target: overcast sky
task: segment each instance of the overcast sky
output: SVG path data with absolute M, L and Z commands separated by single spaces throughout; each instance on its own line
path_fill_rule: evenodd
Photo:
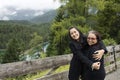
M 50 9 L 55 9 L 59 7 L 60 5 L 59 1 L 57 0 L 56 1 L 52 0 L 0 0 L 0 11 L 1 11 L 7 7 L 12 6 L 12 7 L 16 7 L 18 9 L 27 9 L 28 8 L 37 10 Z
M 40 11 L 43 10 L 54 9 L 58 9 L 56 8 L 60 7 L 61 3 L 60 5 L 59 0 L 0 0 L 0 20 L 9 20 L 9 19 L 7 15 L 11 15 L 11 16 L 16 14 L 18 12 L 12 10 L 16 10 L 27 9 L 31 9 L 36 10 L 41 12 L 37 12 L 36 13 L 32 15 L 36 15 L 37 13 L 37 15 L 44 14 Z

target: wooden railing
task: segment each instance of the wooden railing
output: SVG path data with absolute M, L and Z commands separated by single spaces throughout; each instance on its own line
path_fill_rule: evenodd
M 30 61 L 14 62 L 15 63 L 0 64 L 0 79 L 9 77 L 13 77 L 17 76 L 24 75 L 31 73 L 35 73 L 36 72 L 45 70 L 49 69 L 53 69 L 57 67 L 69 64 L 70 61 L 72 57 L 72 54 L 67 54 L 69 55 L 65 55 L 50 57 L 48 57 L 44 59 L 38 59 Z M 115 60 L 120 58 L 120 45 L 116 45 L 114 46 L 109 46 L 107 47 L 108 53 L 106 57 L 105 55 L 105 63 L 108 64 L 105 68 L 107 73 L 111 72 L 111 71 L 115 70 L 117 70 L 115 69 L 120 67 L 120 65 L 119 61 Z M 68 71 L 65 71 L 60 73 L 47 75 L 41 78 L 35 80 L 68 80 L 67 75 L 68 75 Z

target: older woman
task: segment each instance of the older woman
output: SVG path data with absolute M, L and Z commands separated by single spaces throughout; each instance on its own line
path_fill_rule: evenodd
M 70 48 L 73 54 L 73 57 L 70 63 L 69 74 L 69 80 L 79 80 L 80 75 L 82 75 L 84 71 L 83 70 L 84 64 L 88 66 L 86 67 L 89 67 L 92 71 L 92 68 L 97 69 L 99 69 L 100 64 L 99 63 L 99 62 L 92 63 L 94 62 L 90 60 L 89 60 L 82 51 L 86 49 L 84 48 L 88 46 L 87 41 L 86 35 L 85 37 L 83 34 L 79 31 L 81 30 L 76 29 L 78 28 L 72 27 L 69 29 L 69 35 L 71 39 L 70 46 Z M 101 52 L 105 50 L 100 50 L 97 52 L 102 53 L 104 52 Z
M 104 44 L 100 42 L 102 42 L 101 39 L 100 34 L 96 31 L 89 31 L 87 38 L 87 42 L 89 46 L 87 48 L 85 51 L 86 54 L 89 59 L 93 62 L 98 62 L 99 61 L 100 62 L 100 66 L 99 70 L 92 70 L 88 67 L 86 65 L 86 69 L 84 66 L 85 70 L 84 68 L 84 79 L 82 80 L 104 80 L 105 76 L 104 61 L 104 56 L 101 56 L 101 58 L 97 60 L 94 58 L 93 57 L 93 53 L 94 55 L 96 51 L 101 49 L 106 48 L 100 44 Z M 107 50 L 105 49 L 104 53 L 107 53 Z

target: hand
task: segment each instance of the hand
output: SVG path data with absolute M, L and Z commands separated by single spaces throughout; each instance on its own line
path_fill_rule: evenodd
M 100 62 L 96 62 L 92 64 L 92 70 L 95 69 L 95 70 L 99 70 L 100 66 Z
M 104 53 L 104 52 L 103 48 L 102 50 L 98 50 L 93 53 L 96 53 L 97 51 L 97 54 L 93 54 L 93 58 L 95 58 L 95 60 L 100 60 L 102 57 Z

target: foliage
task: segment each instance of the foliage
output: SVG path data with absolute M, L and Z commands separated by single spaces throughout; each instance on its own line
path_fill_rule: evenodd
M 3 59 L 4 53 L 5 55 L 5 50 L 4 49 L 0 49 L 0 63 L 4 62 L 2 61 Z
M 41 43 L 42 43 L 42 37 L 40 36 L 36 33 L 33 34 L 33 39 L 31 39 L 30 44 L 29 43 L 30 47 L 34 47 Z
M 108 39 L 104 39 L 103 42 L 104 42 L 106 46 L 112 45 L 116 45 L 117 44 L 114 39 L 110 38 L 106 38 Z
M 60 66 L 59 68 L 55 70 L 53 74 L 59 73 L 65 71 L 69 70 L 69 65 L 63 65 L 65 66 Z
M 76 24 L 77 24 L 79 29 L 81 29 L 81 31 L 85 33 L 89 30 L 88 26 L 84 25 L 85 21 L 85 18 L 81 16 L 77 16 L 77 18 L 75 17 L 70 17 L 69 19 L 65 19 L 60 22 L 57 22 L 53 23 L 53 24 L 50 29 L 51 31 L 50 37 L 50 41 L 51 45 L 50 44 L 47 50 L 47 55 L 50 56 L 57 55 L 68 54 L 70 51 L 68 45 L 69 47 L 68 43 L 69 41 L 68 32 L 68 28 L 75 25 Z M 82 27 L 78 24 L 81 24 L 85 26 L 83 27 Z
M 8 43 L 8 41 L 14 37 L 18 39 L 22 39 L 22 41 L 23 41 L 25 45 L 25 49 L 28 49 L 29 48 L 29 44 L 30 40 L 34 37 L 32 36 L 35 32 L 44 39 L 43 40 L 43 41 L 47 41 L 48 40 L 49 28 L 50 24 L 48 23 L 41 24 L 37 24 L 27 23 L 25 25 L 25 20 L 24 23 L 20 21 L 14 22 L 16 21 L 12 22 L 14 21 L 0 21 L 0 42 L 1 46 L 0 44 L 0 49 L 6 49 L 6 43 Z
M 50 44 L 47 52 L 48 56 L 56 55 L 60 55 L 69 53 L 70 50 L 69 49 L 68 45 L 69 41 L 68 36 L 68 31 L 67 31 L 70 26 L 77 26 L 82 32 L 86 34 L 88 30 L 89 30 L 93 29 L 98 31 L 102 34 L 102 38 L 104 39 L 108 38 L 108 41 L 106 41 L 106 45 L 109 40 L 110 40 L 114 41 L 111 43 L 115 43 L 115 42 L 119 43 L 120 41 L 119 35 L 120 31 L 119 32 L 120 18 L 120 10 L 119 8 L 120 4 L 119 0 L 60 0 L 63 4 L 65 1 L 65 5 L 62 5 L 58 10 L 57 16 L 56 17 L 51 27 L 50 32 L 51 30 L 50 37 Z
M 9 47 L 7 47 L 7 43 L 9 43 L 12 39 L 16 38 L 14 39 L 18 40 L 19 44 L 21 45 L 22 51 L 20 55 L 17 56 L 19 56 L 31 48 L 33 48 L 31 53 L 34 53 L 39 50 L 39 52 L 41 48 L 42 50 L 42 47 L 37 45 L 41 45 L 42 43 L 47 41 L 48 40 L 48 36 L 49 32 L 50 23 L 39 24 L 35 24 L 29 23 L 25 21 L 0 21 L 0 42 L 1 46 L 0 44 L 0 49 L 5 49 Z M 10 54 L 10 53 L 5 53 L 0 55 L 1 58 L 0 59 L 1 62 L 3 58 L 3 55 L 5 54 L 7 59 L 8 54 L 9 56 Z M 12 48 L 15 45 L 14 43 L 12 47 L 12 45 L 11 43 Z M 33 50 L 34 49 L 36 50 Z M 5 56 L 4 57 L 5 59 Z
M 15 38 L 11 39 L 8 43 L 7 47 L 6 52 L 3 57 L 2 63 L 14 62 L 19 61 L 19 56 L 21 52 L 22 50 L 23 52 L 23 45 L 21 41 Z
M 43 53 L 41 53 L 40 58 L 46 58 L 47 54 Z
M 69 2 L 67 2 L 65 6 L 61 6 L 55 19 L 55 20 L 52 25 L 50 29 L 51 30 L 50 37 L 50 44 L 47 51 L 48 56 L 57 55 L 67 54 L 70 53 L 69 47 L 68 43 L 69 45 L 68 29 L 68 28 L 72 26 L 76 26 L 80 29 L 81 29 L 82 32 L 85 33 L 90 29 L 88 25 L 86 25 L 86 21 L 87 23 L 86 19 L 88 12 L 87 13 L 88 8 L 85 7 L 85 3 L 86 4 L 84 1 L 80 0 L 81 1 L 73 0 L 69 0 Z
M 30 42 L 31 37 L 31 33 L 33 33 L 32 28 L 31 30 L 28 26 L 24 25 L 15 24 L 11 23 L 4 22 L 0 24 L 0 45 L 1 43 L 0 48 L 2 49 L 6 49 L 6 43 L 8 43 L 8 41 L 14 37 L 18 39 L 22 39 L 25 45 L 25 48 L 28 48 L 28 45 L 27 47 L 29 40 Z
M 104 10 L 106 2 L 106 0 L 87 0 L 86 4 L 88 5 L 85 5 L 89 8 L 93 8 L 93 7 L 100 11 Z
M 119 31 L 120 25 L 120 9 L 118 9 L 120 5 L 120 2 L 117 0 L 108 0 L 105 5 L 105 6 L 104 10 L 98 12 L 98 18 L 99 16 L 98 20 L 99 24 L 99 28 L 103 30 L 100 30 L 101 34 L 103 34 L 104 39 L 105 38 L 109 38 L 110 37 L 114 39 L 118 44 L 120 40 L 119 35 L 120 29 Z
M 7 78 L 4 80 L 33 80 L 41 77 L 47 74 L 50 70 L 51 69 L 47 70 L 46 70 L 32 74 L 30 74 L 23 76 L 18 76 L 14 78 Z

